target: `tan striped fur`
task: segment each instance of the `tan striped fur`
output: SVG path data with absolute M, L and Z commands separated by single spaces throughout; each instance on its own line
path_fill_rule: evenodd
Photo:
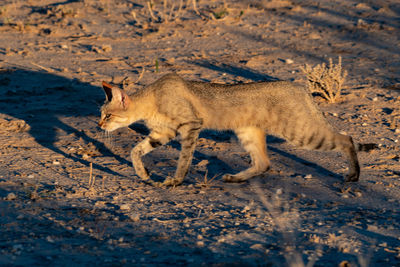
M 150 178 L 141 161 L 141 157 L 155 148 L 168 142 L 177 135 L 181 135 L 181 142 L 182 146 L 175 177 L 166 179 L 163 185 L 176 185 L 181 184 L 190 166 L 198 135 L 201 129 L 232 130 L 236 133 L 243 147 L 250 155 L 252 163 L 250 168 L 237 174 L 227 174 L 222 177 L 226 182 L 240 182 L 261 174 L 269 169 L 270 163 L 266 149 L 266 134 L 276 135 L 283 138 L 300 147 L 325 151 L 336 150 L 345 154 L 349 161 L 349 173 L 345 181 L 358 181 L 360 170 L 356 152 L 351 137 L 336 133 L 313 102 L 309 92 L 302 86 L 289 82 L 282 81 L 227 85 L 187 81 L 175 74 L 168 74 L 141 90 L 129 96 L 122 90 L 103 83 L 103 88 L 106 93 L 106 101 L 101 110 L 101 118 L 98 126 L 107 131 L 112 131 L 118 128 L 128 126 L 136 121 L 143 120 L 151 130 L 150 134 L 131 151 L 131 159 L 137 175 L 148 182 Z

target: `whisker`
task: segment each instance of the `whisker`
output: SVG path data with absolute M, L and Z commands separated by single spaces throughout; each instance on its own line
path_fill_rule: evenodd
M 113 137 L 112 132 L 106 130 L 105 132 L 106 134 L 107 139 L 107 143 L 112 147 L 114 147 L 114 141 Z

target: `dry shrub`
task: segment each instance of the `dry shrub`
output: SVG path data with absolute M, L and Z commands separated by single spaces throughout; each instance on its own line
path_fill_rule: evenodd
M 347 71 L 343 70 L 341 64 L 343 59 L 339 56 L 337 65 L 333 64 L 332 58 L 329 58 L 329 62 L 328 67 L 325 63 L 319 64 L 313 67 L 307 64 L 300 69 L 306 74 L 309 88 L 313 93 L 318 93 L 324 98 L 331 103 L 335 103 L 338 98 L 341 94 L 341 92 L 345 79 L 347 75 Z
M 197 0 L 186 0 L 186 5 L 183 0 L 164 0 L 160 1 L 150 0 L 147 3 L 147 8 L 149 12 L 152 22 L 161 23 L 166 23 L 176 21 L 181 15 L 185 9 L 187 10 L 191 7 L 197 15 L 201 15 L 197 7 Z M 137 14 L 132 11 L 131 13 L 135 20 L 137 20 Z
M 153 21 L 158 22 L 167 22 L 174 21 L 180 17 L 183 6 L 183 0 L 179 0 L 179 5 L 176 5 L 176 1 L 172 1 L 170 6 L 168 2 L 168 0 L 164 0 L 163 3 L 162 7 L 158 7 L 158 10 L 156 7 L 155 3 L 152 2 L 154 1 L 148 1 L 147 4 L 148 9 L 151 17 Z

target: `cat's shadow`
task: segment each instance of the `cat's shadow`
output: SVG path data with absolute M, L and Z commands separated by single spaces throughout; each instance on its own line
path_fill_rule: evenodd
M 104 94 L 101 88 L 80 81 L 75 79 L 70 79 L 50 73 L 19 68 L 12 67 L 4 68 L 0 69 L 0 111 L 10 119 L 17 119 L 24 120 L 30 127 L 29 132 L 38 144 L 66 157 L 71 158 L 89 167 L 90 162 L 78 155 L 66 153 L 65 150 L 56 145 L 56 142 L 59 137 L 57 132 L 62 132 L 63 135 L 75 134 L 78 138 L 82 138 L 84 142 L 94 144 L 99 151 L 104 155 L 109 155 L 114 157 L 122 163 L 130 164 L 126 160 L 110 151 L 103 143 L 89 136 L 83 131 L 77 127 L 72 126 L 62 121 L 62 118 L 69 118 L 73 117 L 80 121 L 79 123 L 89 122 L 87 116 L 99 115 L 99 107 L 104 100 Z M 93 163 L 93 168 L 103 171 L 109 174 L 122 176 L 121 174 L 106 167 Z

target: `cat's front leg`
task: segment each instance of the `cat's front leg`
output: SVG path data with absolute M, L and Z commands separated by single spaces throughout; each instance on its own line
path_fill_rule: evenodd
M 147 171 L 144 166 L 143 162 L 141 158 L 146 154 L 153 150 L 153 149 L 169 142 L 176 134 L 174 130 L 167 128 L 165 129 L 158 129 L 151 132 L 148 137 L 147 137 L 141 142 L 132 149 L 131 153 L 131 157 L 132 163 L 136 173 L 139 177 L 145 181 L 154 184 L 156 184 L 151 182 L 150 177 Z
M 146 138 L 131 150 L 131 155 L 130 153 L 132 163 L 136 173 L 139 177 L 145 181 L 146 181 L 150 180 L 150 176 L 145 168 L 142 160 L 141 157 L 146 154 L 152 150 L 152 148 L 149 141 L 149 138 Z
M 167 186 L 175 186 L 180 185 L 183 181 L 187 173 L 189 168 L 192 161 L 193 155 L 195 148 L 197 139 L 200 131 L 202 127 L 202 123 L 201 120 L 196 120 L 185 124 L 178 130 L 182 137 L 181 144 L 181 150 L 176 171 L 174 178 L 168 178 L 164 181 L 162 185 Z

